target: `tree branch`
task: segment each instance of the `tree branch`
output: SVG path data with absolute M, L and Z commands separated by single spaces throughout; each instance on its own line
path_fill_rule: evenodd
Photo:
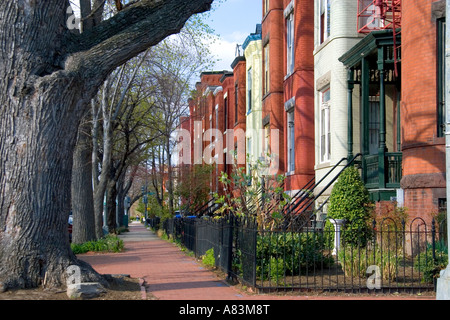
M 191 15 L 210 10 L 213 0 L 192 0 L 188 1 L 178 0 L 142 0 L 125 8 L 114 16 L 89 30 L 69 39 L 69 54 L 65 63 L 64 69 L 69 72 L 75 72 L 86 80 L 86 85 L 93 86 L 98 86 L 110 72 L 130 59 L 172 34 L 179 32 Z

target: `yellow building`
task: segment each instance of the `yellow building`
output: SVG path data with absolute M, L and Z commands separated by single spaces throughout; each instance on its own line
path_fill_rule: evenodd
M 257 24 L 256 32 L 249 35 L 242 46 L 246 62 L 246 152 L 248 157 L 247 168 L 248 174 L 256 164 L 264 155 L 263 146 L 262 119 L 262 78 L 261 74 L 262 70 L 262 51 L 261 26 Z

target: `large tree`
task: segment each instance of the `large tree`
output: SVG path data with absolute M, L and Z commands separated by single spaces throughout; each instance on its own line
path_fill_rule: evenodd
M 65 272 L 69 265 L 81 265 L 83 278 L 98 278 L 97 274 L 87 265 L 83 265 L 70 250 L 67 232 L 67 220 L 70 209 L 70 186 L 74 147 L 80 121 L 87 111 L 90 102 L 108 75 L 116 68 L 128 60 L 156 44 L 169 35 L 178 32 L 191 15 L 209 10 L 213 0 L 146 0 L 134 1 L 112 17 L 79 34 L 72 33 L 66 26 L 69 1 L 48 0 L 44 2 L 20 0 L 3 0 L 0 10 L 0 127 L 0 286 L 3 290 L 16 287 L 36 287 L 45 281 L 46 286 L 64 286 L 67 276 Z

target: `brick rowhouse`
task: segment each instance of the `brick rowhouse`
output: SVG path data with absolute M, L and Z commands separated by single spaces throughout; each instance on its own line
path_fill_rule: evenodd
M 299 0 L 293 1 L 283 0 L 283 10 L 284 43 L 283 47 L 284 57 L 284 82 L 283 86 L 284 96 L 284 140 L 285 146 L 284 150 L 285 168 L 287 173 L 285 190 L 290 191 L 295 191 L 300 189 L 314 177 L 314 164 L 315 160 L 314 153 L 314 137 L 315 133 L 314 126 L 314 59 L 313 55 L 314 45 L 314 0 Z M 291 138 L 288 130 L 292 130 L 293 125 L 293 137 Z M 291 144 L 293 142 L 293 149 L 290 156 Z
M 263 79 L 262 124 L 264 128 L 271 130 L 279 130 L 279 139 L 278 143 L 279 157 L 279 174 L 285 174 L 284 135 L 284 90 L 283 86 L 284 76 L 284 48 L 284 4 L 283 0 L 263 1 L 262 37 L 263 57 Z
M 439 73 L 443 66 L 439 64 L 439 40 L 438 33 L 440 19 L 445 19 L 445 1 L 416 0 L 418 1 L 402 1 L 402 59 L 401 126 L 403 161 L 403 177 L 401 181 L 401 186 L 404 191 L 404 204 L 411 217 L 422 217 L 429 221 L 433 214 L 437 213 L 446 200 L 445 157 L 445 138 L 440 128 L 442 121 L 439 110 L 441 103 L 439 96 Z

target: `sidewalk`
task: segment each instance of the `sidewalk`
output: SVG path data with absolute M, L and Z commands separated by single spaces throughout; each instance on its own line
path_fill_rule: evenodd
M 148 230 L 140 222 L 132 222 L 129 226 L 130 231 L 120 236 L 124 241 L 126 251 L 121 253 L 94 255 L 84 255 L 79 258 L 89 263 L 101 274 L 128 274 L 134 278 L 144 279 L 146 286 L 146 292 L 161 300 L 376 300 L 434 300 L 434 297 L 413 295 L 403 296 L 341 296 L 291 295 L 287 296 L 275 295 L 263 295 L 247 294 L 228 284 L 213 272 L 206 269 L 192 257 L 187 256 L 174 245 L 157 237 L 153 232 Z

